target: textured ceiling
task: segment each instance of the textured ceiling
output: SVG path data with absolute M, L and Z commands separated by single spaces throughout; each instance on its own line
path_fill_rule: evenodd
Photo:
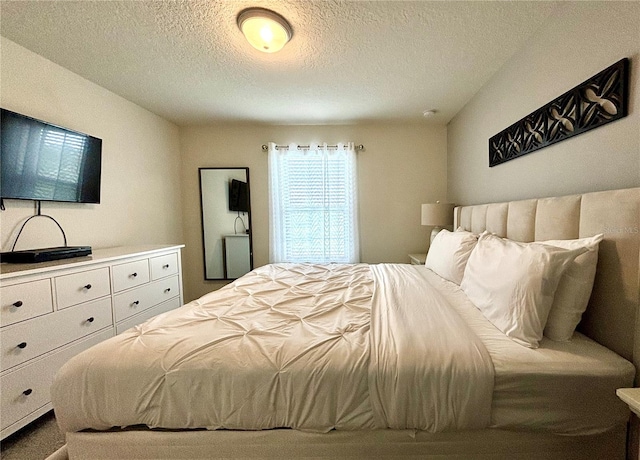
M 495 72 L 530 39 L 561 2 L 517 1 L 298 1 L 294 0 L 252 1 L 238 0 L 116 1 L 0 1 L 0 34 L 19 44 L 179 125 L 225 120 L 297 124 L 345 123 L 381 120 L 420 120 L 425 109 L 437 109 L 433 121 L 447 123 Z M 236 26 L 237 13 L 248 6 L 263 6 L 286 16 L 294 30 L 293 39 L 280 53 L 265 54 L 251 48 Z

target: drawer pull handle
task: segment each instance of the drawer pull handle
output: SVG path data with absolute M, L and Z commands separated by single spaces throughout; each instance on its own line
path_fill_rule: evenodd
M 139 305 L 140 301 L 139 300 L 135 300 L 137 301 L 132 302 L 132 305 L 137 305 L 135 306 Z
M 168 264 L 164 264 L 162 268 L 165 269 L 167 269 L 171 266 Z
M 86 320 L 88 323 L 92 323 L 94 321 L 94 317 L 90 317 Z
M 27 344 L 26 342 L 22 342 L 17 345 L 18 348 L 22 349 L 26 348 Z
M 88 284 L 84 286 L 84 289 L 88 290 L 92 288 L 92 285 L 90 284 Z
M 135 272 L 131 274 L 131 278 L 132 277 L 134 278 L 138 276 L 137 272 Z
M 25 390 L 22 393 L 23 395 L 28 396 L 31 394 L 32 394 L 33 390 L 30 388 Z
M 166 288 L 164 292 L 167 293 L 165 292 L 170 292 L 171 290 L 171 288 Z
M 14 303 L 13 304 L 14 307 L 18 308 L 22 306 L 23 304 L 23 302 L 19 300 Z

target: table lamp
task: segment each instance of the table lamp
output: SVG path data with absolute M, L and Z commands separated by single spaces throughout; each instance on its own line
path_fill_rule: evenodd
M 442 228 L 453 224 L 453 216 L 454 204 L 450 203 L 442 203 L 438 201 L 435 203 L 422 204 L 421 213 L 421 224 L 427 226 L 433 226 L 430 239 L 431 243 L 438 232 L 442 230 Z

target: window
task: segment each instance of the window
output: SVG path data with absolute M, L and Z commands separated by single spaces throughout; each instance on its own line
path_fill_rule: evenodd
M 331 148 L 326 145 L 302 148 L 292 145 L 287 148 L 278 148 L 273 144 L 269 144 L 270 232 L 270 262 L 354 263 L 359 261 L 357 216 L 356 157 L 354 145 L 350 143 Z

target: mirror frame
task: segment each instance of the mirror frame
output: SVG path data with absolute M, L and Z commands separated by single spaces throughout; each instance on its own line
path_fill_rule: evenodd
M 207 271 L 207 244 L 205 226 L 205 201 L 206 197 L 203 193 L 203 173 L 209 170 L 224 171 L 222 170 L 237 171 L 241 170 L 245 172 L 247 187 L 247 201 L 248 205 L 247 218 L 248 222 L 247 233 L 249 237 L 249 269 L 253 270 L 254 266 L 253 259 L 252 225 L 251 216 L 251 192 L 249 172 L 249 167 L 199 167 L 198 172 L 200 199 L 202 241 L 203 267 L 203 275 L 205 281 L 210 281 L 233 280 L 238 278 L 228 277 L 226 271 L 226 261 L 223 243 L 221 257 L 222 255 L 223 277 L 209 277 Z M 228 209 L 228 188 L 225 188 L 226 192 L 223 197 L 225 209 Z M 227 177 L 225 182 L 226 184 L 231 177 Z

